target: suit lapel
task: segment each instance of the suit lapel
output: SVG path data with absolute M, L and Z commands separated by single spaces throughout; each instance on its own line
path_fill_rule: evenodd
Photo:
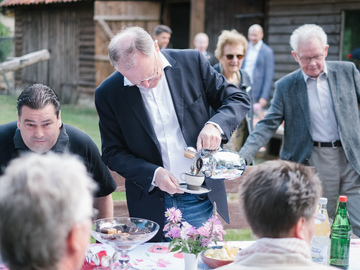
M 167 66 L 164 71 L 170 91 L 172 98 L 174 106 L 181 130 L 183 130 L 184 116 L 184 92 L 187 89 L 183 89 L 182 85 L 183 85 L 182 81 L 183 81 L 181 70 L 179 66 L 176 61 L 167 54 L 164 52 L 162 52 L 163 54 L 169 62 L 171 66 Z
M 294 92 L 296 92 L 298 101 L 299 101 L 302 113 L 302 114 L 305 118 L 306 124 L 309 130 L 309 131 L 311 135 L 311 125 L 310 114 L 309 103 L 308 99 L 307 86 L 304 80 L 304 78 L 301 69 L 300 69 L 296 75 L 293 91 Z
M 140 91 L 136 86 L 132 86 L 130 87 L 125 87 L 124 90 L 124 97 L 129 105 L 133 113 L 139 121 L 146 131 L 151 138 L 157 146 L 160 152 L 160 148 L 159 143 L 156 137 L 156 135 L 147 111 L 146 110 Z
M 335 108 L 335 104 L 337 104 L 333 101 L 338 100 L 338 93 L 336 90 L 336 89 L 340 89 L 337 84 L 338 84 L 337 75 L 336 71 L 333 69 L 331 63 L 326 62 L 327 66 L 328 73 L 327 80 L 328 78 L 329 87 L 333 102 L 334 106 L 334 110 Z

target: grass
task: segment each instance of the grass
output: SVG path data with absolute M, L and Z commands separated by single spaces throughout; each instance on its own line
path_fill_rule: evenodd
M 63 122 L 74 126 L 78 128 L 86 133 L 91 137 L 98 147 L 101 150 L 101 142 L 99 129 L 98 124 L 98 116 L 95 108 L 84 107 L 73 105 L 63 105 L 61 111 L 61 117 Z M 16 103 L 17 97 L 13 96 L 3 95 L 0 94 L 0 124 L 4 124 L 13 121 L 17 120 Z M 227 234 L 223 237 L 225 241 L 241 241 L 252 240 L 251 235 L 251 230 L 241 229 L 237 230 L 230 229 L 226 230 Z M 124 192 L 115 192 L 112 194 L 113 200 L 126 200 L 126 196 Z

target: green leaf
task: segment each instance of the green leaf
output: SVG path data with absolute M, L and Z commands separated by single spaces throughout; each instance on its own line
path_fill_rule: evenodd
M 179 250 L 180 250 L 181 247 L 179 246 L 175 246 L 172 250 L 171 248 L 171 252 L 175 252 Z

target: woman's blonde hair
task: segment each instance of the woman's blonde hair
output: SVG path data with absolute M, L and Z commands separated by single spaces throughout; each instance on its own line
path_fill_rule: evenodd
M 216 58 L 220 60 L 220 59 L 223 55 L 223 50 L 226 44 L 227 45 L 242 45 L 244 48 L 244 53 L 245 55 L 247 50 L 248 44 L 247 39 L 235 29 L 234 29 L 230 31 L 228 30 L 223 30 L 221 34 L 218 38 L 217 46 L 215 52 L 215 54 Z

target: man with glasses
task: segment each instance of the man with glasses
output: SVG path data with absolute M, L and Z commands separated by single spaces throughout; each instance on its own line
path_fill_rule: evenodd
M 316 25 L 308 24 L 300 27 L 293 32 L 290 39 L 293 58 L 301 65 L 299 69 L 285 76 L 276 83 L 276 90 L 269 110 L 265 118 L 258 123 L 254 131 L 248 138 L 240 153 L 250 162 L 257 151 L 269 141 L 281 123 L 285 120 L 283 145 L 280 155 L 281 159 L 293 161 L 314 166 L 322 181 L 323 187 L 323 197 L 328 198 L 328 212 L 330 218 L 334 218 L 338 195 L 347 195 L 349 199 L 347 204 L 354 233 L 360 237 L 360 153 L 358 149 L 360 142 L 360 124 L 358 108 L 360 99 L 360 76 L 354 64 L 350 62 L 330 61 L 325 61 L 328 51 L 327 37 L 322 28 Z
M 163 229 L 165 218 L 165 209 L 175 206 L 181 210 L 186 221 L 197 227 L 207 220 L 212 213 L 212 202 L 216 202 L 218 211 L 225 220 L 229 221 L 226 196 L 223 181 L 205 180 L 206 187 L 211 192 L 203 194 L 184 193 L 184 189 L 180 189 L 180 173 L 189 172 L 193 160 L 184 157 L 184 148 L 189 146 L 214 150 L 219 147 L 222 139 L 227 141 L 245 116 L 250 106 L 249 97 L 234 85 L 227 83 L 223 76 L 216 72 L 198 50 L 160 50 L 158 45 L 145 30 L 139 27 L 129 27 L 124 29 L 112 39 L 108 47 L 109 58 L 116 71 L 99 86 L 95 93 L 95 102 L 99 117 L 99 123 L 102 140 L 103 161 L 112 170 L 117 172 L 125 178 L 127 201 L 130 216 L 146 218 L 158 222 Z M 163 233 L 161 228 L 153 241 L 163 240 Z M 210 105 L 216 113 L 210 119 L 209 112 Z

